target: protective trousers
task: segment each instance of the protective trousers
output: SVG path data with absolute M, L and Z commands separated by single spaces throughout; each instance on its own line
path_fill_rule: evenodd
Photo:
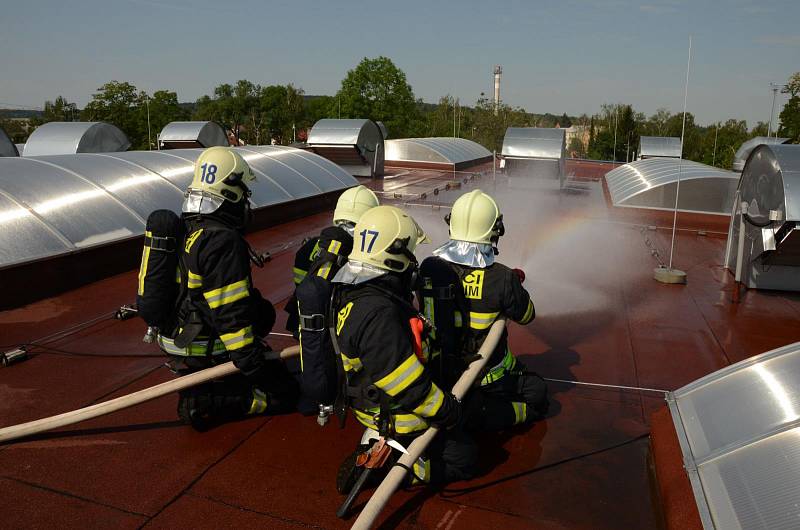
M 501 431 L 520 424 L 527 424 L 542 419 L 546 414 L 549 404 L 546 384 L 538 375 L 517 370 L 513 370 L 494 382 L 477 388 L 470 392 L 465 401 L 465 430 L 470 431 Z
M 413 466 L 414 478 L 414 483 L 425 482 L 432 485 L 443 484 L 472 478 L 476 474 L 477 452 L 477 446 L 473 438 L 460 427 L 440 432 L 429 446 L 418 463 Z M 397 441 L 407 448 L 416 436 L 398 436 Z

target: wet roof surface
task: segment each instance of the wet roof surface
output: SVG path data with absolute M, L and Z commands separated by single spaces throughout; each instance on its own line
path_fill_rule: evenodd
M 725 239 L 679 230 L 674 264 L 688 273 L 688 286 L 666 286 L 651 280 L 656 262 L 644 240 L 668 257 L 669 230 L 642 231 L 629 211 L 620 223 L 606 204 L 600 184 L 589 177 L 603 175 L 606 167 L 585 165 L 576 172 L 587 178 L 566 193 L 525 180 L 492 179 L 491 174 L 463 182 L 470 175 L 435 172 L 406 173 L 381 183 L 385 198 L 398 194 L 435 243 L 444 241 L 446 207 L 462 192 L 476 186 L 497 196 L 508 231 L 500 243 L 500 262 L 524 268 L 538 318 L 528 327 L 510 326 L 511 348 L 528 366 L 545 377 L 672 390 L 735 361 L 800 339 L 800 296 L 751 290 L 738 305 L 731 304 L 732 279 L 721 267 Z M 324 428 L 299 415 L 246 419 L 201 434 L 179 424 L 175 412 L 177 396 L 168 397 L 23 442 L 0 446 L 0 512 L 7 527 L 195 527 L 344 528 L 355 520 L 338 521 L 334 514 L 343 499 L 335 493 L 334 478 L 339 464 L 357 442 L 361 431 L 350 417 L 343 432 L 332 421 Z M 646 464 L 651 413 L 664 405 L 660 396 L 553 383 L 554 414 L 531 428 L 481 437 L 481 475 L 472 481 L 453 484 L 441 493 L 418 489 L 396 494 L 382 515 L 386 526 L 444 528 L 656 528 Z M 155 346 L 141 343 L 145 325 L 137 319 L 122 322 L 106 319 L 87 329 L 52 343 L 23 363 L 0 369 L 0 425 L 4 426 L 67 411 L 147 387 L 172 378 Z M 26 342 L 112 311 L 135 298 L 136 270 L 0 315 L 2 344 Z M 250 235 L 254 248 L 277 251 L 275 259 L 254 274 L 255 285 L 280 308 L 291 291 L 293 245 L 328 224 L 330 214 L 322 214 Z M 292 344 L 287 338 L 273 337 L 273 348 Z M 354 504 L 356 513 L 369 494 L 365 491 Z M 460 183 L 461 190 L 445 189 L 447 183 Z M 73 356 L 65 351 L 104 356 Z M 649 217 L 637 222 L 658 225 Z

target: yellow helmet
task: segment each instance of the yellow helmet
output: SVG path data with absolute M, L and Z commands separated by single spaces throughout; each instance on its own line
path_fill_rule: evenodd
M 377 206 L 365 212 L 356 224 L 353 250 L 348 260 L 369 264 L 378 268 L 390 271 L 401 272 L 405 271 L 411 262 L 416 263 L 416 259 L 413 253 L 417 245 L 429 241 L 423 230 L 419 226 L 409 215 L 399 208 L 392 206 Z
M 363 185 L 359 185 L 348 189 L 341 194 L 337 202 L 334 214 L 333 220 L 335 224 L 346 222 L 358 223 L 359 220 L 366 211 L 379 205 L 379 200 L 373 191 Z
M 500 236 L 504 235 L 504 227 L 502 221 L 502 216 L 494 199 L 480 190 L 474 190 L 463 195 L 456 200 L 450 213 L 444 218 L 450 227 L 450 239 L 475 243 L 482 243 L 489 244 L 496 243 Z
M 255 176 L 248 164 L 241 155 L 229 147 L 216 146 L 207 149 L 202 152 L 195 163 L 193 179 L 187 191 L 183 209 L 184 213 L 198 213 L 205 214 L 212 213 L 218 209 L 225 200 L 235 204 L 251 195 L 248 185 L 256 180 Z

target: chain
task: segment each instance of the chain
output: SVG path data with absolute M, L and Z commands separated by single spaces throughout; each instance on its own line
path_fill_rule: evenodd
M 645 245 L 653 257 L 661 268 L 665 268 L 665 264 L 655 243 L 649 238 L 648 233 L 649 229 L 645 226 L 641 226 L 640 231 L 643 237 Z

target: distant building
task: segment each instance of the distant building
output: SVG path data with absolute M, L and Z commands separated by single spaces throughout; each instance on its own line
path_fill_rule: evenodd
M 584 153 L 588 151 L 590 135 L 590 125 L 574 125 L 565 129 L 566 143 L 568 154 L 569 157 L 574 157 L 579 153 L 576 153 L 571 150 L 572 140 L 577 138 L 582 144 Z

